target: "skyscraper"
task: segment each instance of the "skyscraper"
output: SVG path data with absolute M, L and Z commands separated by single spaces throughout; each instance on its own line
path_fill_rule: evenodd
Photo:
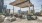
M 2 13 L 3 6 L 4 4 L 4 0 L 0 0 L 0 13 Z
M 19 15 L 21 12 L 21 10 L 18 10 Z
M 7 5 L 4 5 L 2 11 L 4 15 L 6 12 Z

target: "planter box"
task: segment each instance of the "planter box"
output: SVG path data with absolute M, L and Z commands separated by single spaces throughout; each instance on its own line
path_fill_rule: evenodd
M 31 15 L 27 16 L 27 19 L 30 20 L 36 20 L 38 18 L 36 16 L 32 16 Z
M 0 22 L 3 22 L 5 18 L 5 16 L 4 15 L 0 15 Z
M 22 15 L 22 18 L 27 19 L 27 15 Z

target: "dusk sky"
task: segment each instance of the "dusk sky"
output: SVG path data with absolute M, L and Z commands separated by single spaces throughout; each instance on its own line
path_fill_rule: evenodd
M 42 0 L 30 0 L 33 5 L 34 3 L 35 12 L 39 12 L 41 10 Z M 13 9 L 13 7 L 12 5 L 10 5 L 8 4 L 12 2 L 16 0 L 4 0 L 4 5 L 7 5 L 7 9 Z M 18 7 L 14 6 L 15 8 L 14 9 L 16 11 L 17 11 L 21 8 L 19 7 Z M 20 9 L 23 11 L 29 10 L 26 8 L 22 9 L 24 8 Z M 32 7 L 31 8 L 32 10 Z

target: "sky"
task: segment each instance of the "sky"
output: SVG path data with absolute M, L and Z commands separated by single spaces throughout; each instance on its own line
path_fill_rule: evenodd
M 33 5 L 34 3 L 35 12 L 40 12 L 42 3 L 42 0 L 30 0 Z M 4 5 L 7 5 L 7 9 L 11 9 L 12 11 L 13 7 L 13 6 L 8 4 L 12 2 L 16 0 L 4 0 Z M 14 11 L 18 12 L 16 11 L 20 10 L 20 7 L 18 7 L 14 6 L 14 10 Z M 22 11 L 27 11 L 28 9 L 28 7 L 24 8 L 21 8 Z M 31 8 L 32 10 L 32 7 Z

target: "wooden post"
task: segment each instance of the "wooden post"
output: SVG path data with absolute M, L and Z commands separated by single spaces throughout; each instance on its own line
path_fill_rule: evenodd
M 21 13 L 21 7 L 20 9 L 20 15 Z
M 41 6 L 41 12 L 40 12 L 42 16 L 42 4 Z
M 34 4 L 33 6 L 33 15 L 34 13 Z
M 28 14 L 30 14 L 30 5 L 29 8 Z
M 42 4 L 41 6 L 41 12 L 42 10 Z
M 14 5 L 13 7 L 13 16 L 14 14 Z
M 29 3 L 29 9 L 28 14 L 30 14 L 30 0 Z

